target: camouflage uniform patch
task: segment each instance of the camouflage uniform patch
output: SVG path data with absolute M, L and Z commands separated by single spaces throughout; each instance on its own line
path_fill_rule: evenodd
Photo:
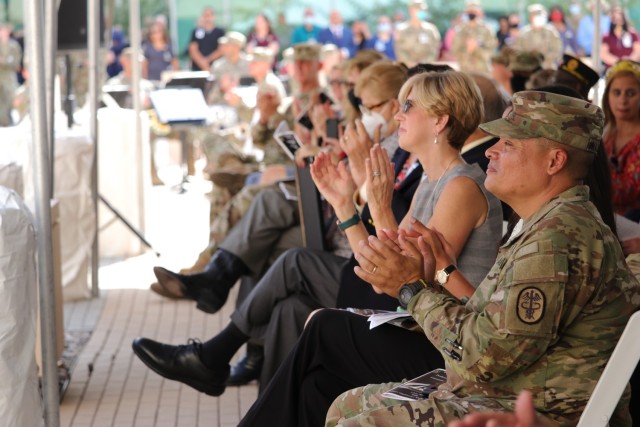
M 532 287 L 523 289 L 518 295 L 516 313 L 518 317 L 523 323 L 530 324 L 534 324 L 539 322 L 543 318 L 545 309 L 545 294 L 537 288 Z

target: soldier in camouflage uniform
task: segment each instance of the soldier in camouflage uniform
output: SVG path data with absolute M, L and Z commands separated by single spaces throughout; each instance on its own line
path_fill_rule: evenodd
M 506 117 L 480 126 L 484 131 L 502 138 L 487 154 L 490 160 L 486 187 L 512 206 L 521 217 L 526 218 L 500 250 L 495 265 L 466 305 L 432 286 L 417 290 L 408 305 L 408 310 L 433 344 L 445 357 L 448 380 L 424 400 L 404 402 L 383 397 L 382 393 L 394 385 L 371 385 L 346 392 L 335 401 L 327 415 L 327 426 L 400 425 L 442 426 L 471 412 L 482 411 L 512 411 L 520 389 L 531 390 L 536 412 L 565 425 L 576 424 L 629 317 L 640 306 L 640 285 L 629 270 L 616 237 L 602 221 L 595 207 L 589 200 L 589 188 L 580 184 L 600 144 L 604 119 L 602 111 L 594 105 L 572 98 L 540 92 L 521 92 L 514 95 L 512 109 Z M 429 264 L 443 266 L 451 264 L 436 235 L 422 230 L 434 252 L 423 251 Z M 629 423 L 628 389 L 611 423 Z M 445 286 L 449 288 L 465 281 L 460 273 L 454 273 Z M 370 262 L 383 263 L 372 254 L 361 266 L 370 271 Z M 397 293 L 399 286 L 381 284 L 387 293 Z M 543 179 L 537 183 L 523 185 L 525 180 L 534 180 Z
M 494 33 L 483 21 L 483 11 L 478 1 L 472 0 L 466 3 L 464 12 L 468 20 L 457 27 L 456 26 L 452 49 L 453 53 L 461 71 L 478 73 L 486 75 L 490 75 L 490 59 L 498 44 L 497 39 Z
M 528 7 L 530 25 L 525 26 L 519 33 L 512 47 L 517 50 L 524 51 L 531 51 L 536 50 L 544 55 L 544 59 L 543 68 L 550 69 L 556 69 L 562 60 L 563 48 L 561 37 L 557 31 L 547 20 L 547 12 L 543 5 L 537 4 L 533 4 Z
M 20 46 L 16 41 L 10 38 L 11 29 L 7 23 L 0 23 L 0 126 L 10 126 L 12 123 L 11 113 L 13 100 L 18 84 L 16 72 L 19 70 L 22 53 Z
M 209 96 L 209 104 L 225 103 L 224 97 L 226 93 L 238 84 L 240 78 L 249 76 L 249 62 L 243 52 L 244 47 L 246 43 L 246 37 L 242 34 L 231 30 L 218 40 L 223 56 L 215 61 L 211 66 L 211 73 L 215 80 L 215 85 Z
M 436 61 L 439 56 L 441 45 L 441 37 L 437 28 L 431 23 L 424 21 L 424 17 L 427 7 L 425 0 L 410 0 L 409 5 L 409 19 L 398 26 L 396 30 L 394 42 L 396 59 L 410 67 L 412 67 L 419 63 L 427 63 Z
M 582 100 L 541 92 L 521 92 L 514 95 L 512 107 L 506 117 L 480 126 L 485 132 L 503 138 L 487 152 L 490 160 L 485 187 L 513 207 L 524 220 L 500 250 L 494 266 L 468 301 L 459 301 L 448 292 L 470 285 L 460 272 L 448 266 L 455 265 L 437 234 L 414 221 L 413 230 L 423 237 L 416 248 L 400 238 L 399 244 L 413 256 L 407 258 L 371 235 L 361 246 L 355 274 L 390 295 L 397 296 L 400 288 L 409 313 L 422 328 L 427 338 L 403 328 L 386 325 L 370 330 L 366 317 L 333 310 L 324 310 L 310 319 L 298 344 L 246 416 L 259 425 L 295 425 L 302 413 L 321 414 L 326 397 L 322 391 L 349 386 L 369 375 L 380 381 L 395 381 L 424 374 L 423 365 L 437 365 L 437 360 L 426 362 L 434 353 L 443 356 L 448 380 L 423 400 L 403 401 L 382 397 L 382 393 L 396 384 L 370 385 L 345 392 L 334 401 L 327 415 L 326 426 L 443 426 L 474 411 L 511 411 L 521 389 L 532 391 L 536 411 L 557 422 L 575 425 L 630 315 L 640 307 L 640 284 L 630 273 L 616 237 L 604 223 L 589 197 L 589 189 L 582 184 L 601 141 L 604 118 L 601 109 Z M 404 288 L 401 270 L 410 265 L 424 266 L 424 278 Z M 623 421 L 627 394 L 614 421 Z M 431 283 L 438 267 L 439 286 Z

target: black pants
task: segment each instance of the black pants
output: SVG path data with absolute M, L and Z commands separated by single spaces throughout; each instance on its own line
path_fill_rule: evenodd
M 242 420 L 238 426 L 293 426 L 317 427 L 323 426 L 328 408 L 337 396 L 350 389 L 372 383 L 398 382 L 444 366 L 443 358 L 423 334 L 384 324 L 370 331 L 366 317 L 338 310 L 324 310 L 313 317 L 294 348 L 267 387 Z

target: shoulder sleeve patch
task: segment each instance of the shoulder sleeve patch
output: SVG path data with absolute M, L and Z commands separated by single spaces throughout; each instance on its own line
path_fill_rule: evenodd
M 534 324 L 539 322 L 543 318 L 546 305 L 546 297 L 543 291 L 536 287 L 528 287 L 521 290 L 517 296 L 516 314 L 519 320 L 526 324 Z

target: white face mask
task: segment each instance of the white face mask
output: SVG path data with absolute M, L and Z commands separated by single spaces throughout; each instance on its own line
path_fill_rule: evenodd
M 373 140 L 374 138 L 375 129 L 380 125 L 382 125 L 380 132 L 380 137 L 383 138 L 386 133 L 388 129 L 388 125 L 386 120 L 383 115 L 377 112 L 371 112 L 369 113 L 363 113 L 361 119 L 363 125 L 370 139 Z
M 304 24 L 309 26 L 314 24 L 314 18 L 310 16 L 308 16 L 304 18 Z
M 547 16 L 543 14 L 540 14 L 533 17 L 532 21 L 532 25 L 536 27 L 540 27 L 544 26 L 547 22 Z

